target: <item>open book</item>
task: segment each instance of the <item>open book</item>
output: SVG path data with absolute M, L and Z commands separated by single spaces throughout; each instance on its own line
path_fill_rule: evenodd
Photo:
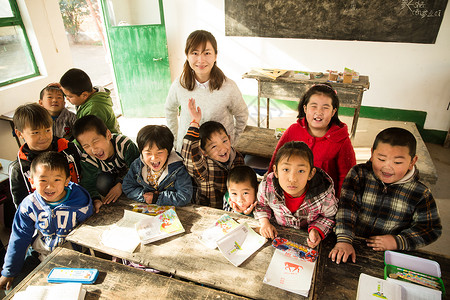
M 266 240 L 265 238 L 255 232 L 247 223 L 243 223 L 235 228 L 224 236 L 217 240 L 217 245 L 219 249 L 222 253 L 233 265 L 238 266 L 240 265 L 263 245 L 265 244 Z
M 217 241 L 222 237 L 231 231 L 235 228 L 239 226 L 239 224 L 227 214 L 223 214 L 215 223 L 204 231 L 200 237 L 199 235 L 199 240 L 206 246 L 211 249 L 215 249 L 217 246 Z
M 357 296 L 357 300 L 379 299 L 396 300 L 402 300 L 402 290 L 400 286 L 394 283 L 362 273 L 361 272 L 358 284 Z
M 146 219 L 145 219 L 136 224 L 136 229 L 140 239 L 143 244 L 151 243 L 152 242 L 172 236 L 177 234 L 185 232 L 185 231 L 174 209 L 170 209 L 160 214 Z
M 312 262 L 293 256 L 287 251 L 283 251 L 276 248 L 274 254 L 265 275 L 263 282 L 270 285 L 307 297 L 310 289 L 313 274 L 316 263 Z
M 62 299 L 73 300 L 80 300 L 85 299 L 86 290 L 82 288 L 82 283 L 63 283 L 61 284 L 52 285 L 46 286 L 29 286 L 25 291 L 21 291 L 16 293 L 13 299 L 16 300 L 58 300 Z

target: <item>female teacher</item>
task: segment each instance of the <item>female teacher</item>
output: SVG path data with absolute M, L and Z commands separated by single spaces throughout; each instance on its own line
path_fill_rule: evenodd
M 187 132 L 190 122 L 192 121 L 189 113 L 188 104 L 190 98 L 195 99 L 195 103 L 202 110 L 202 118 L 200 125 L 207 121 L 216 121 L 222 123 L 230 136 L 233 146 L 243 131 L 246 125 L 248 117 L 248 109 L 246 104 L 243 99 L 242 95 L 234 81 L 226 77 L 216 64 L 217 54 L 217 43 L 213 35 L 209 32 L 202 30 L 197 30 L 190 34 L 186 42 L 185 53 L 187 57 L 181 76 L 172 83 L 165 105 L 167 124 L 175 137 L 177 151 L 181 151 L 183 138 Z M 180 121 L 178 124 L 178 111 L 181 106 Z

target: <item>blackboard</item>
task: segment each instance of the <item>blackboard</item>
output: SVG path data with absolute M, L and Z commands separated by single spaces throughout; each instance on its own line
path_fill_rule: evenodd
M 225 33 L 229 36 L 249 36 L 287 38 L 342 40 L 374 41 L 416 43 L 435 43 L 448 0 L 323 0 L 319 1 L 311 0 L 225 0 Z

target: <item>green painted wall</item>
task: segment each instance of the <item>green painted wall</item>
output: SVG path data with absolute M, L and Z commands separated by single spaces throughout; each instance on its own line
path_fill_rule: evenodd
M 443 144 L 447 135 L 447 131 L 424 129 L 425 120 L 426 120 L 427 113 L 422 111 L 406 110 L 377 107 L 362 106 L 360 112 L 360 117 L 373 119 L 386 120 L 410 122 L 416 123 L 418 129 L 425 142 L 439 144 Z M 297 110 L 298 102 L 282 100 L 276 100 L 270 99 L 281 109 L 288 109 Z M 345 107 L 341 107 L 339 110 L 339 114 L 345 116 L 354 116 L 354 109 Z M 244 99 L 248 105 L 256 105 L 256 96 L 244 95 Z M 265 108 L 265 101 L 261 101 L 261 106 Z

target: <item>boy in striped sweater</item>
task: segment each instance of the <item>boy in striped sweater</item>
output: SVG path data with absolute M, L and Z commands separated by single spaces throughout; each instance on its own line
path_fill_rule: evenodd
M 125 136 L 120 134 L 112 134 L 101 119 L 93 115 L 87 115 L 77 120 L 72 131 L 74 136 L 85 152 L 82 154 L 81 161 L 82 172 L 81 185 L 87 189 L 93 200 L 98 199 L 102 199 L 103 204 L 108 204 L 117 200 L 122 193 L 122 181 L 133 161 L 139 157 L 139 150 L 132 140 Z M 96 210 L 100 209 L 95 201 Z

